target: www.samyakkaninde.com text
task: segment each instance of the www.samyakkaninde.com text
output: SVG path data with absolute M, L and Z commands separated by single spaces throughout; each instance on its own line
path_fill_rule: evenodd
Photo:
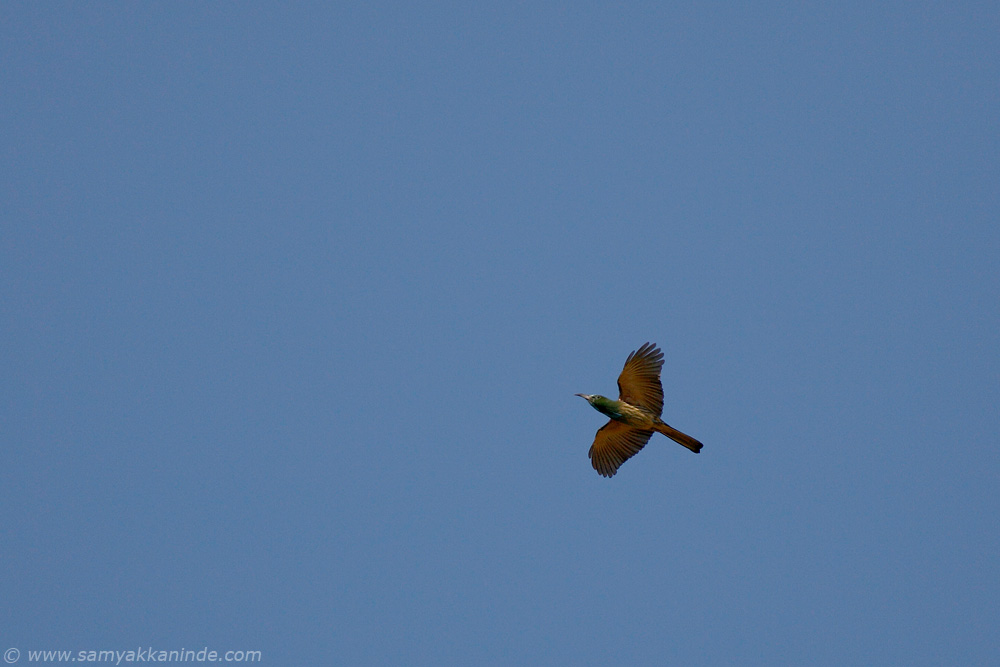
M 258 650 L 235 650 L 217 651 L 205 647 L 201 649 L 162 650 L 151 647 L 141 647 L 137 649 L 121 650 L 82 650 L 76 651 L 58 650 L 37 650 L 27 651 L 28 662 L 82 662 L 119 664 L 148 663 L 218 662 L 253 663 L 262 662 L 262 653 Z M 4 658 L 8 664 L 16 663 L 19 653 L 16 649 L 6 651 Z

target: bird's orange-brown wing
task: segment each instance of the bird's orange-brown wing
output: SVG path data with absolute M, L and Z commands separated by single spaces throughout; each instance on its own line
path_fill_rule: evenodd
M 649 430 L 638 429 L 611 419 L 607 424 L 598 430 L 593 444 L 588 453 L 595 470 L 603 476 L 612 477 L 623 463 L 642 449 L 649 440 L 653 432 Z
M 646 343 L 637 350 L 631 353 L 627 359 L 623 370 L 618 379 L 618 384 L 620 393 L 619 400 L 645 408 L 658 416 L 662 413 L 663 403 L 663 392 L 660 379 L 660 375 L 663 364 L 663 354 L 655 344 Z

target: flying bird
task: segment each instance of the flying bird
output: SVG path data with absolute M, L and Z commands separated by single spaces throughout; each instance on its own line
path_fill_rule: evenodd
M 618 379 L 619 399 L 614 400 L 598 395 L 574 394 L 585 398 L 592 407 L 610 418 L 609 422 L 598 430 L 588 454 L 595 470 L 604 477 L 612 477 L 624 462 L 639 452 L 650 439 L 654 431 L 665 435 L 695 453 L 702 449 L 702 443 L 664 423 L 661 419 L 663 403 L 663 393 L 660 377 L 664 354 L 656 345 L 647 342 L 629 355 Z

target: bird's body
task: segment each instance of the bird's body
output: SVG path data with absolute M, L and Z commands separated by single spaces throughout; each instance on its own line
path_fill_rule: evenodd
M 636 405 L 632 405 L 620 400 L 613 400 L 596 394 L 590 402 L 593 407 L 610 418 L 636 428 L 652 430 L 658 418 L 648 410 Z
M 630 355 L 618 380 L 620 395 L 617 401 L 598 395 L 576 394 L 587 400 L 595 409 L 609 417 L 610 421 L 598 431 L 589 453 L 593 466 L 602 476 L 611 477 L 624 462 L 643 448 L 654 432 L 662 433 L 697 454 L 703 446 L 700 442 L 664 423 L 661 419 L 663 397 L 660 373 L 663 363 L 663 354 L 654 344 L 646 343 Z

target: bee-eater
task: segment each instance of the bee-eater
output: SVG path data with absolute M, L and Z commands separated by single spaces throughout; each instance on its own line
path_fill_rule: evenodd
M 697 454 L 702 448 L 702 443 L 664 423 L 661 419 L 663 403 L 663 393 L 660 377 L 664 354 L 655 345 L 647 342 L 627 358 L 624 368 L 618 379 L 619 399 L 614 400 L 598 395 L 576 394 L 587 400 L 590 405 L 610 418 L 609 422 L 598 430 L 589 454 L 594 469 L 603 476 L 611 478 L 622 464 L 641 450 L 655 431 L 663 434 Z

